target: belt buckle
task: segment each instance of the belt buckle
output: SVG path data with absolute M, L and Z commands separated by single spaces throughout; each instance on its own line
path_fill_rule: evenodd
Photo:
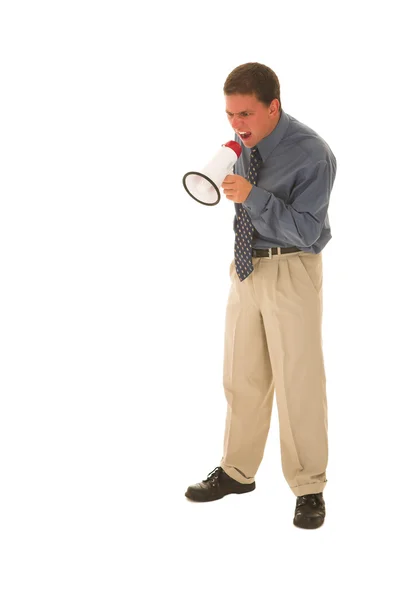
M 268 248 L 268 254 L 267 258 L 270 259 L 272 259 L 273 254 L 272 253 L 272 248 Z

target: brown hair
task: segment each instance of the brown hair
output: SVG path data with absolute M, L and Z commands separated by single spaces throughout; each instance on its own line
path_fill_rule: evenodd
M 231 95 L 235 94 L 246 95 L 255 95 L 258 101 L 263 103 L 268 107 L 273 99 L 278 99 L 281 113 L 282 108 L 280 98 L 280 84 L 277 76 L 271 68 L 259 63 L 254 62 L 244 64 L 237 67 L 229 74 L 224 84 L 223 91 L 225 95 Z

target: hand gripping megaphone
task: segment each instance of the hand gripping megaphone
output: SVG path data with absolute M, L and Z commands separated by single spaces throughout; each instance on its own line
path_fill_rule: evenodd
M 226 176 L 231 172 L 234 165 L 240 156 L 242 151 L 241 145 L 235 141 L 229 141 L 220 148 L 209 163 L 205 166 L 201 172 L 191 171 L 186 173 L 183 178 L 183 184 L 186 191 L 193 199 L 205 205 L 216 205 L 220 200 L 221 195 L 219 189 Z

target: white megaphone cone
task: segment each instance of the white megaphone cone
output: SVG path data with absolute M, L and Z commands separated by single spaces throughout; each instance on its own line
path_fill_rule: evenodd
M 183 185 L 188 194 L 197 201 L 206 205 L 216 205 L 220 200 L 221 195 L 219 189 L 226 176 L 231 172 L 234 165 L 242 152 L 242 149 L 239 143 L 235 141 L 229 141 L 220 148 L 209 163 L 205 166 L 201 172 L 192 171 L 185 174 L 183 178 Z

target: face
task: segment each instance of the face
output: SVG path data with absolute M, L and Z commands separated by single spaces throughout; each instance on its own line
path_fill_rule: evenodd
M 241 140 L 245 147 L 251 148 L 258 144 L 262 139 L 271 133 L 276 126 L 280 118 L 279 107 L 279 101 L 275 98 L 271 103 L 269 107 L 258 101 L 254 95 L 243 95 L 235 94 L 233 95 L 225 95 L 226 107 L 226 111 L 230 124 Z

